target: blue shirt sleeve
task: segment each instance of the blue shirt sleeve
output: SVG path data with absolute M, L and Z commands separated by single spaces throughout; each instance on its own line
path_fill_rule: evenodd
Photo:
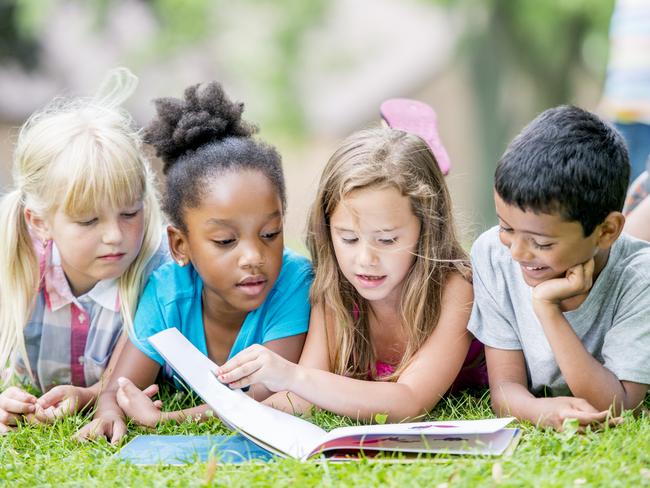
M 263 325 L 262 340 L 263 344 L 271 341 L 307 332 L 309 323 L 310 311 L 309 292 L 313 277 L 312 269 L 309 260 L 287 249 L 285 252 L 283 268 L 275 287 L 274 293 L 268 300 L 268 311 Z

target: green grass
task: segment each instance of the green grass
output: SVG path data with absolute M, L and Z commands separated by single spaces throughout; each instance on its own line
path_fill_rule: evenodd
M 213 486 L 422 486 L 431 488 L 449 486 L 584 486 L 628 487 L 650 486 L 650 415 L 647 411 L 638 417 L 626 416 L 626 421 L 618 427 L 582 434 L 571 432 L 558 433 L 522 423 L 523 436 L 513 455 L 505 458 L 439 456 L 403 464 L 364 461 L 344 464 L 306 463 L 284 459 L 266 463 L 253 462 L 240 465 L 197 463 L 180 466 L 160 466 L 142 467 L 115 460 L 111 457 L 118 449 L 104 441 L 79 443 L 72 440 L 71 435 L 88 420 L 81 415 L 66 419 L 50 426 L 26 426 L 13 433 L 0 437 L 0 485 L 23 486 L 171 486 L 204 486 L 209 477 Z M 446 398 L 431 414 L 432 419 L 469 419 L 491 417 L 488 394 L 478 398 L 465 393 L 453 398 Z M 164 424 L 155 431 L 161 434 L 224 434 L 228 432 L 216 418 L 204 423 Z M 327 429 L 351 424 L 351 420 L 323 412 L 316 412 L 312 420 Z M 170 408 L 191 404 L 194 400 L 186 396 L 164 392 L 163 399 Z M 133 428 L 125 442 L 136 434 L 153 432 Z M 644 404 L 650 407 L 650 395 Z

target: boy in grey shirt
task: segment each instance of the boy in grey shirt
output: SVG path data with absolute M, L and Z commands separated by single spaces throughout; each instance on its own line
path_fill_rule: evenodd
M 625 219 L 621 213 L 630 171 L 627 150 L 619 134 L 595 115 L 575 107 L 563 106 L 545 111 L 530 123 L 512 142 L 502 157 L 496 170 L 494 195 L 499 225 L 483 234 L 472 247 L 475 301 L 468 329 L 485 344 L 493 409 L 499 414 L 513 415 L 540 424 L 561 428 L 565 419 L 575 418 L 583 425 L 605 421 L 609 410 L 615 417 L 624 409 L 636 409 L 643 400 L 650 384 L 650 244 L 621 234 Z M 553 397 L 538 398 L 542 393 Z

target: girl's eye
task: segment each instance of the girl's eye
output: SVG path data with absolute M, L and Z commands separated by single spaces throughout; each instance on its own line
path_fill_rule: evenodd
M 216 245 L 224 247 L 232 245 L 236 240 L 237 239 L 225 239 L 221 240 L 213 240 L 213 241 Z
M 264 233 L 260 236 L 264 239 L 267 240 L 273 240 L 278 236 L 279 236 L 282 231 L 281 229 L 271 232 Z
M 93 218 L 93 219 L 78 221 L 77 222 L 78 225 L 83 226 L 90 226 L 97 222 L 98 220 L 97 218 Z
M 397 237 L 393 237 L 395 238 L 386 238 L 378 239 L 379 242 L 383 245 L 391 245 L 397 242 Z
M 129 212 L 123 212 L 121 215 L 126 218 L 128 219 L 133 218 L 137 216 L 139 212 L 139 210 L 135 210 L 137 211 Z
M 501 225 L 499 225 L 499 232 L 511 233 L 513 230 L 512 228 L 508 228 Z
M 346 244 L 353 244 L 357 242 L 359 238 L 355 237 L 341 237 L 341 240 Z

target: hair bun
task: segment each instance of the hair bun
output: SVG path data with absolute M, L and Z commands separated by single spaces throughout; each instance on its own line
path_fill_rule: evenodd
M 256 127 L 242 120 L 241 116 L 244 109 L 244 103 L 230 101 L 219 82 L 211 82 L 206 84 L 198 84 L 188 87 L 184 93 L 184 100 L 173 98 L 161 98 L 155 100 L 157 116 L 144 131 L 144 141 L 155 147 L 157 156 L 164 160 L 163 170 L 166 174 L 179 157 L 208 143 L 213 142 L 229 137 L 249 137 L 257 131 Z

